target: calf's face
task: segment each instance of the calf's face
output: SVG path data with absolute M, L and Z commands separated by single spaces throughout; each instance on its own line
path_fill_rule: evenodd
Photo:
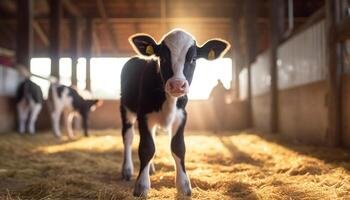
M 213 39 L 208 41 L 202 46 L 197 46 L 195 39 L 185 31 L 176 29 L 176 30 L 170 32 L 164 36 L 158 45 L 151 36 L 144 34 L 137 34 L 130 37 L 130 42 L 138 54 L 144 56 L 155 56 L 159 58 L 160 73 L 164 84 L 166 93 L 174 97 L 180 97 L 186 95 L 189 91 L 189 87 L 192 81 L 193 76 L 196 64 L 196 59 L 200 58 L 204 58 L 209 60 L 213 60 L 223 56 L 226 53 L 230 46 L 227 42 L 220 39 Z

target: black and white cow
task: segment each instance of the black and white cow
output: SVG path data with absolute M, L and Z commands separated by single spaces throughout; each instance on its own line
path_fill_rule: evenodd
M 135 185 L 133 196 L 146 196 L 151 186 L 150 181 L 149 173 L 153 166 L 151 162 L 155 153 L 155 146 L 154 141 L 155 131 L 157 127 L 165 128 L 171 132 L 171 147 L 172 155 L 175 161 L 176 173 L 176 186 L 179 193 L 187 196 L 191 195 L 191 185 L 185 169 L 185 154 L 184 131 L 187 116 L 185 108 L 188 100 L 187 95 L 193 76 L 196 64 L 196 59 L 201 58 L 212 60 L 221 57 L 228 50 L 230 45 L 226 42 L 220 39 L 215 39 L 207 41 L 203 46 L 197 46 L 195 39 L 188 33 L 182 30 L 177 29 L 170 32 L 163 37 L 160 43 L 156 43 L 154 39 L 150 36 L 145 34 L 137 34 L 130 37 L 130 42 L 136 52 L 141 56 L 151 57 L 149 59 L 137 57 L 131 58 L 125 65 L 122 70 L 121 77 L 121 104 L 120 108 L 122 121 L 122 131 L 124 147 L 124 160 L 122 170 L 122 175 L 123 179 L 130 180 L 133 172 L 133 166 L 131 148 L 134 132 L 134 125 L 137 118 L 140 135 L 139 151 L 140 169 Z
M 80 115 L 82 119 L 82 123 L 85 136 L 88 136 L 88 119 L 90 111 L 93 110 L 97 106 L 101 105 L 101 101 L 97 100 L 86 100 L 81 96 L 80 96 L 76 90 L 71 87 L 69 87 L 55 83 L 52 83 L 50 87 L 49 92 L 48 103 L 51 116 L 52 124 L 54 133 L 57 137 L 61 137 L 60 124 L 60 120 L 62 112 L 66 112 L 64 114 L 66 129 L 70 138 L 73 138 L 74 136 L 72 125 L 73 119 L 76 114 Z
M 28 124 L 28 128 L 27 130 L 30 134 L 34 134 L 35 132 L 35 124 L 38 116 L 42 108 L 43 98 L 42 90 L 41 89 L 38 85 L 31 81 L 31 80 L 27 78 L 21 83 L 20 83 L 17 89 L 16 96 L 16 103 L 18 115 L 18 130 L 20 134 L 23 134 L 26 130 L 26 124 Z

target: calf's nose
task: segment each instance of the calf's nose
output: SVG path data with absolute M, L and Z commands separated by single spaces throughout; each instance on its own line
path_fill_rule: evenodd
M 186 88 L 186 81 L 177 79 L 178 80 L 174 80 L 170 81 L 169 85 L 171 90 L 184 91 Z

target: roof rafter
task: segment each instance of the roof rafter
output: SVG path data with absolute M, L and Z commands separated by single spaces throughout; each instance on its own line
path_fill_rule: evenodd
M 105 4 L 104 4 L 103 0 L 96 0 L 97 5 L 100 16 L 101 15 L 103 23 L 105 26 L 107 30 L 109 36 L 111 40 L 113 47 L 115 53 L 117 53 L 117 46 L 118 48 L 117 42 L 116 35 L 113 30 L 111 22 L 110 22 L 105 8 Z

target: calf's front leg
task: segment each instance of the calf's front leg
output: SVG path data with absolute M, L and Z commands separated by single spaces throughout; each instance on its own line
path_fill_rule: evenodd
M 138 117 L 140 136 L 140 140 L 138 152 L 140 161 L 140 170 L 135 185 L 133 195 L 139 197 L 146 197 L 149 190 L 151 186 L 149 173 L 150 169 L 150 163 L 155 153 L 155 146 L 152 135 L 153 127 L 149 127 L 146 117 Z
M 184 139 L 184 130 L 187 118 L 187 115 L 185 111 L 178 111 L 176 118 L 174 122 L 172 130 L 171 147 L 172 155 L 175 161 L 176 174 L 176 178 L 175 181 L 178 193 L 183 195 L 186 196 L 191 196 L 191 186 L 190 181 L 186 173 L 185 166 L 185 151 L 186 151 Z

